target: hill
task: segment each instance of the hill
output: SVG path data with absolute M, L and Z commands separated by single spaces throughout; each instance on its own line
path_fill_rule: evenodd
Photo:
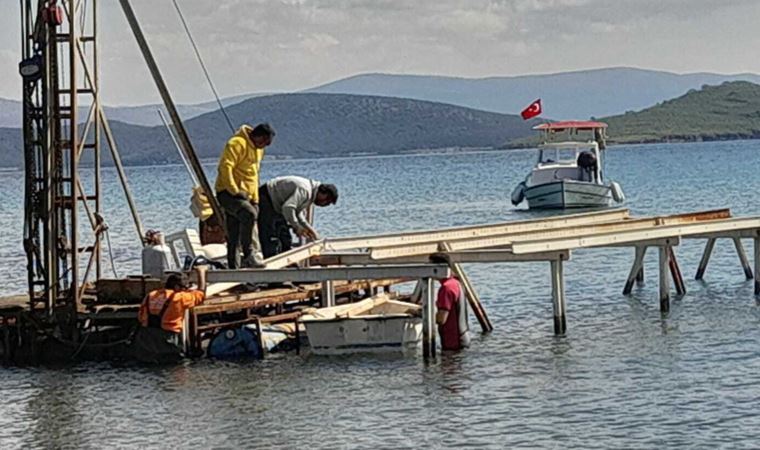
M 538 97 L 543 99 L 544 116 L 556 119 L 584 119 L 619 114 L 629 110 L 638 110 L 680 95 L 706 84 L 715 85 L 727 81 L 743 80 L 760 83 L 760 76 L 753 74 L 724 75 L 711 73 L 676 74 L 668 72 L 627 68 L 606 68 L 553 74 L 474 79 L 434 76 L 410 75 L 366 74 L 350 77 L 311 89 L 306 92 L 339 93 L 400 97 L 448 103 L 488 111 L 516 114 Z
M 601 119 L 609 124 L 610 142 L 619 143 L 719 140 L 755 138 L 760 138 L 760 85 L 740 81 L 724 83 L 718 86 L 704 86 L 699 90 L 693 90 L 680 97 L 669 100 L 638 112 L 631 112 Z
M 541 75 L 531 75 L 511 77 L 468 78 L 416 75 L 365 74 L 349 77 L 307 90 L 302 93 L 327 93 L 399 97 L 450 104 L 499 113 L 516 114 L 538 97 L 543 99 L 545 117 L 560 119 L 582 119 L 619 114 L 632 110 L 638 110 L 686 93 L 703 85 L 716 85 L 724 82 L 741 80 L 760 83 L 760 75 L 750 74 L 725 75 L 712 73 L 677 74 L 668 72 L 628 68 L 606 68 Z M 156 111 L 158 104 L 134 106 L 105 106 L 106 112 L 111 120 L 146 126 L 162 125 Z M 0 127 L 21 127 L 21 102 L 0 98 Z M 177 105 L 180 115 L 186 120 L 217 110 L 216 101 Z M 271 94 L 241 94 L 221 99 L 225 106 L 232 105 L 252 97 Z
M 271 122 L 277 130 L 277 137 L 267 153 L 275 157 L 312 157 L 345 156 L 356 154 L 390 154 L 413 150 L 458 147 L 496 147 L 506 141 L 529 135 L 532 121 L 525 122 L 520 117 L 480 111 L 446 104 L 396 98 L 334 94 L 278 94 L 247 99 L 227 109 L 234 123 Z M 179 161 L 176 150 L 163 126 L 147 127 L 114 121 L 111 125 L 125 164 L 153 164 Z M 218 112 L 210 112 L 186 121 L 185 125 L 200 158 L 216 158 L 230 134 L 227 124 Z M 7 166 L 21 166 L 20 130 L 16 129 L 0 129 L 0 164 Z

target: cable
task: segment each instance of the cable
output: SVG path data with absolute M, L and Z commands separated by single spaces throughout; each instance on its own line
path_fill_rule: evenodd
M 198 49 L 187 24 L 176 0 L 172 0 L 188 37 L 190 41 L 207 80 L 211 89 L 220 108 L 220 110 L 224 116 L 231 131 L 234 132 L 235 130 L 231 120 L 226 111 L 221 101 Z
M 115 278 L 119 278 L 115 265 L 110 238 L 110 234 L 107 228 L 105 232 L 108 246 L 110 262 L 112 270 L 113 273 Z

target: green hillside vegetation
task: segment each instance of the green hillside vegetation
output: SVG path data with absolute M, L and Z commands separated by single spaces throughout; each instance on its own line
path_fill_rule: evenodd
M 693 90 L 682 96 L 656 105 L 638 112 L 630 112 L 620 115 L 603 118 L 609 125 L 608 134 L 611 143 L 636 143 L 659 142 L 701 141 L 760 138 L 760 85 L 742 81 L 724 83 L 718 86 L 704 86 L 699 90 Z

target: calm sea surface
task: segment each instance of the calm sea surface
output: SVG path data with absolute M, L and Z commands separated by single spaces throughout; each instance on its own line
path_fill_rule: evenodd
M 568 335 L 553 337 L 548 263 L 467 266 L 496 329 L 491 335 L 475 337 L 471 350 L 424 364 L 420 355 L 403 357 L 278 355 L 263 361 L 222 362 L 201 360 L 165 369 L 85 363 L 68 369 L 0 368 L 0 448 L 233 447 L 343 448 L 464 447 L 513 448 L 758 448 L 760 439 L 760 308 L 741 269 L 730 241 L 718 241 L 704 282 L 692 281 L 704 242 L 687 240 L 677 249 L 689 293 L 674 301 L 669 316 L 661 316 L 657 299 L 656 251 L 647 256 L 647 283 L 627 297 L 620 294 L 634 253 L 631 249 L 578 250 L 566 266 Z M 472 154 L 265 162 L 263 177 L 298 174 L 337 184 L 342 192 L 337 206 L 318 210 L 317 228 L 328 237 L 526 219 L 537 215 L 512 208 L 507 199 L 513 187 L 529 170 L 536 156 L 531 151 Z M 634 214 L 662 214 L 730 207 L 735 215 L 760 215 L 760 141 L 617 147 L 607 153 L 606 175 L 622 184 Z M 145 226 L 170 232 L 195 225 L 187 207 L 190 182 L 183 166 L 128 168 L 127 173 Z M 5 275 L 0 295 L 23 292 L 25 272 L 21 243 L 23 185 L 21 172 L 0 172 L 0 269 Z M 139 245 L 112 169 L 105 170 L 106 211 L 119 275 L 139 270 Z

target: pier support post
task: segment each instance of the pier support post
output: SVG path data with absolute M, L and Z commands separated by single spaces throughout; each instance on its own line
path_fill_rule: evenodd
M 662 313 L 666 313 L 669 312 L 670 304 L 670 287 L 669 283 L 670 279 L 669 277 L 670 257 L 669 246 L 659 246 L 659 290 L 660 308 Z
M 432 278 L 426 278 L 422 280 L 423 320 L 423 355 L 425 359 L 434 358 L 436 353 L 436 327 L 435 316 L 436 312 L 435 305 L 435 298 Z
M 755 273 L 756 275 L 754 283 L 754 293 L 756 296 L 760 296 L 760 276 L 757 276 L 757 274 L 760 274 L 760 237 L 756 237 L 753 239 L 754 249 L 754 259 Z
M 553 307 L 554 329 L 555 335 L 564 335 L 566 332 L 566 316 L 565 291 L 563 269 L 563 263 L 561 259 L 551 261 L 551 277 L 552 293 Z
M 335 299 L 334 280 L 327 280 L 322 282 L 321 291 L 321 307 L 330 307 L 335 306 Z
M 483 333 L 487 333 L 492 331 L 493 327 L 472 284 L 463 269 L 461 264 L 448 261 L 448 263 L 453 272 L 461 282 L 461 284 L 465 291 L 466 297 L 470 306 L 480 325 Z M 444 242 L 439 245 L 439 248 L 443 251 L 448 252 L 452 250 L 451 246 L 448 243 Z
M 740 238 L 738 237 L 734 237 L 733 240 L 736 250 L 744 271 L 747 280 L 753 279 L 753 273 L 745 251 Z
M 707 242 L 700 262 L 698 268 L 695 278 L 697 280 L 702 280 L 713 249 L 715 244 L 716 238 L 709 238 Z
M 635 259 L 628 277 L 623 291 L 623 295 L 630 295 L 633 285 L 635 281 L 639 281 L 639 276 L 643 282 L 643 262 L 644 258 L 647 248 L 646 246 L 635 246 Z
M 686 293 L 686 289 L 685 285 L 680 268 L 678 264 L 674 248 L 668 246 L 670 262 L 669 260 L 669 266 L 672 278 L 678 295 L 683 295 Z

